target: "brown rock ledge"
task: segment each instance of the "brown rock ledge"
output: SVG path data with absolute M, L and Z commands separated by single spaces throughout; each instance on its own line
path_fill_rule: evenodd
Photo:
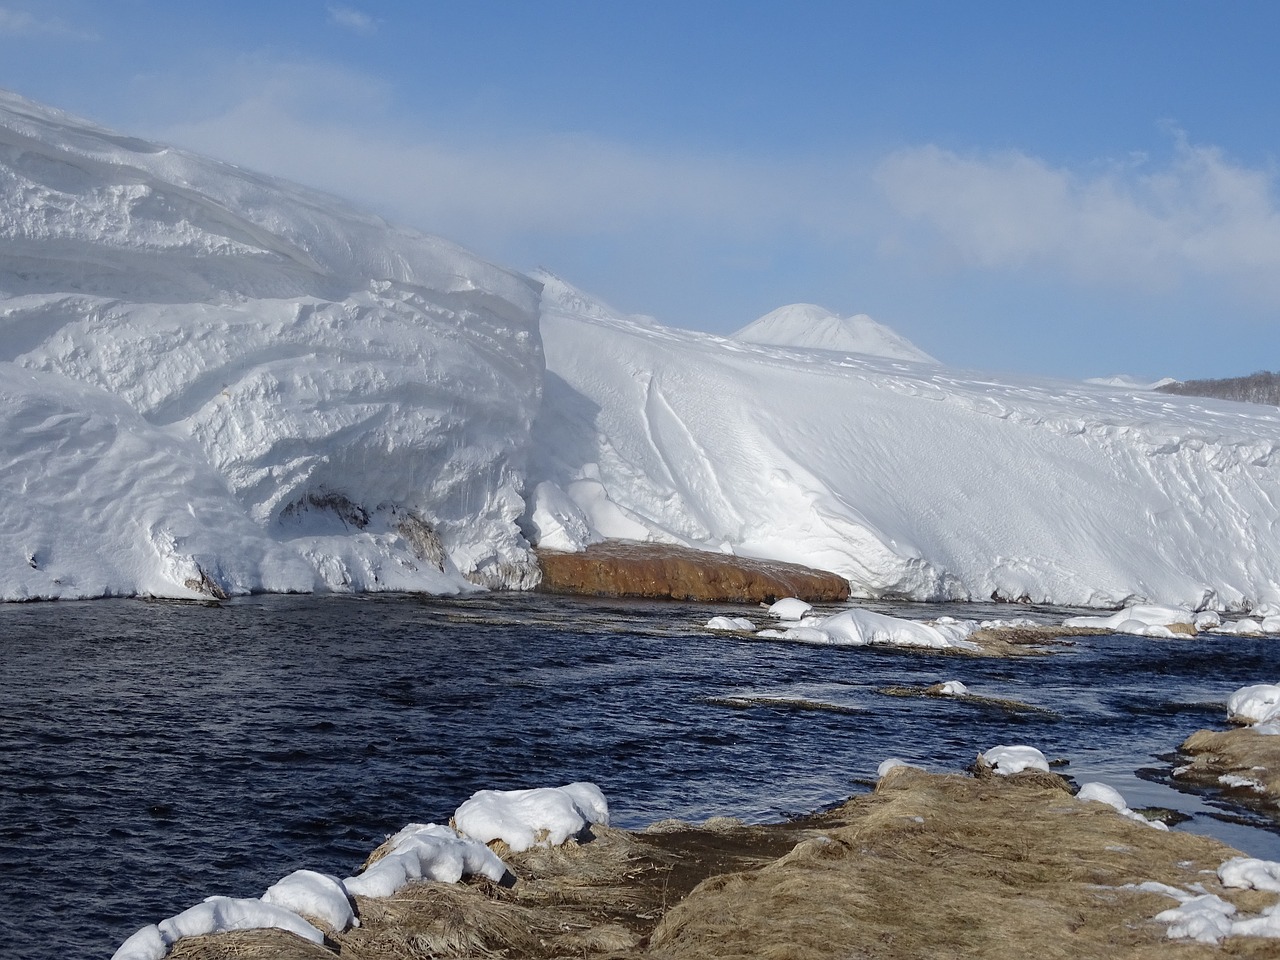
M 1224 731 L 1200 730 L 1188 737 L 1179 748 L 1179 752 L 1191 762 L 1174 770 L 1175 779 L 1219 790 L 1241 805 L 1257 809 L 1280 821 L 1280 736 L 1259 734 L 1249 726 Z M 1234 777 L 1257 786 L 1250 786 L 1240 782 L 1223 782 L 1222 777 Z
M 589 546 L 583 553 L 568 553 L 538 549 L 537 554 L 544 575 L 539 589 L 545 592 L 596 596 L 670 599 L 691 601 L 772 602 L 785 597 L 796 597 L 811 602 L 842 602 L 849 598 L 848 582 L 838 575 L 796 564 L 739 557 L 671 545 L 613 540 Z
M 852 799 L 829 813 L 775 826 L 747 826 L 720 817 L 701 826 L 665 822 L 642 834 L 600 827 L 588 841 L 505 856 L 517 880 L 513 885 L 413 883 L 389 899 L 358 898 L 362 927 L 334 934 L 325 948 L 277 931 L 233 933 L 180 941 L 171 954 L 178 960 L 403 960 L 425 957 L 465 957 L 711 960 L 734 958 L 958 958 L 1027 959 L 1276 957 L 1276 942 L 1235 936 L 1218 946 L 1169 941 L 1154 915 L 1175 904 L 1169 897 L 1124 888 L 1150 879 L 1185 889 L 1198 883 L 1252 915 L 1275 902 L 1275 894 L 1221 889 L 1213 870 L 1238 852 L 1207 837 L 1155 830 L 1122 817 L 1104 804 L 1075 800 L 1060 776 L 1024 773 L 1008 778 L 934 774 L 900 767 L 887 774 L 873 794 Z

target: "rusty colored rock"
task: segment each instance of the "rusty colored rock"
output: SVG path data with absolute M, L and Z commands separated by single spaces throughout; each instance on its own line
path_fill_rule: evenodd
M 539 589 L 543 592 L 598 596 L 669 599 L 693 601 L 771 602 L 784 597 L 795 597 L 811 602 L 843 602 L 850 596 L 847 580 L 835 574 L 789 563 L 739 557 L 671 545 L 614 540 L 589 546 L 584 552 L 574 553 L 537 550 L 543 576 Z

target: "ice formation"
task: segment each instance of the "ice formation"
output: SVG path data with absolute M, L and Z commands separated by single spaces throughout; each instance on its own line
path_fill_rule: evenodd
M 10 94 L 0 95 L 0 459 L 6 465 L 0 509 L 0 600 L 143 593 L 194 597 L 258 590 L 466 590 L 469 583 L 528 586 L 535 569 L 515 521 L 522 511 L 523 468 L 542 383 L 537 284 L 433 238 L 391 227 L 330 197 L 148 142 L 115 134 Z

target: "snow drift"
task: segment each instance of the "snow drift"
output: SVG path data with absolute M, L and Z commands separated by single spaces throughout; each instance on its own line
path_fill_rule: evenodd
M 5 496 L 0 499 L 0 599 L 142 593 L 176 596 L 253 590 L 370 589 L 460 590 L 471 581 L 497 586 L 528 586 L 537 570 L 514 521 L 522 511 L 523 465 L 543 378 L 535 282 L 477 259 L 446 242 L 389 226 L 327 196 L 94 126 L 10 94 L 0 93 L 0 457 Z
M 1239 610 L 1280 598 L 1280 543 L 1275 536 L 1280 419 L 1272 409 L 1079 383 L 991 378 L 923 363 L 798 346 L 773 346 L 672 329 L 614 314 L 551 275 L 543 275 L 542 332 L 548 367 L 544 406 L 534 429 L 538 491 L 531 509 L 553 504 L 558 538 L 585 527 L 587 535 L 675 542 L 807 564 L 847 576 L 855 596 L 948 600 L 1015 600 L 1112 607 L 1142 600 Z M 807 341 L 791 322 L 791 343 Z

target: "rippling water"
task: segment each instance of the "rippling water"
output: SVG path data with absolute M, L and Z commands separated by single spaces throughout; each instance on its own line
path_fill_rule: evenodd
M 1271 641 L 1237 638 L 1166 641 L 1120 637 L 1088 638 L 1052 657 L 996 662 L 881 649 L 813 647 L 708 635 L 699 628 L 714 613 L 762 617 L 760 610 L 521 596 L 452 600 L 383 597 L 254 597 L 215 607 L 119 601 L 0 606 L 0 957 L 108 957 L 131 932 L 215 894 L 250 896 L 300 866 L 348 875 L 385 836 L 412 820 L 444 820 L 474 791 L 595 780 L 610 799 L 616 823 L 633 828 L 669 816 L 697 819 L 720 813 L 767 821 L 820 808 L 868 787 L 879 761 L 892 754 L 937 769 L 960 769 L 992 744 L 1026 742 L 1070 763 L 1064 774 L 1110 782 L 1135 806 L 1171 806 L 1193 816 L 1183 828 L 1214 834 L 1254 855 L 1280 859 L 1276 826 L 1168 788 L 1166 755 L 1192 730 L 1221 723 L 1226 695 L 1243 684 L 1272 680 Z M 1015 699 L 1038 709 L 1017 712 L 960 701 L 888 697 L 876 691 L 889 684 L 920 685 L 962 679 L 976 695 Z M 960 616 L 1008 615 L 1011 611 L 968 607 L 949 611 Z

